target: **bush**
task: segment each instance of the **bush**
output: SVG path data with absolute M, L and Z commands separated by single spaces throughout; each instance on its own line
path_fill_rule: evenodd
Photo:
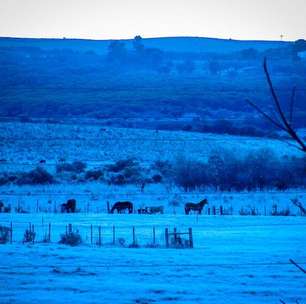
M 229 151 L 222 150 L 211 153 L 206 162 L 193 161 L 182 158 L 177 160 L 173 165 L 172 176 L 173 181 L 179 186 L 183 187 L 185 191 L 193 190 L 202 187 L 212 187 L 217 190 L 226 191 L 237 190 L 235 191 L 273 189 L 284 190 L 288 188 L 301 187 L 305 188 L 306 180 L 306 161 L 305 157 L 299 158 L 294 157 L 290 158 L 286 157 L 280 158 L 269 150 L 265 149 L 251 152 L 245 156 L 238 157 Z
M 73 246 L 77 246 L 81 244 L 82 243 L 82 239 L 81 236 L 78 231 L 69 231 L 66 233 L 61 235 L 61 239 L 59 243 L 62 244 Z
M 156 174 L 152 176 L 152 179 L 153 183 L 161 183 L 162 181 L 162 176 L 160 174 Z
M 171 174 L 172 170 L 172 164 L 168 161 L 166 161 L 158 160 L 154 162 L 151 168 L 159 172 L 164 176 L 169 176 Z
M 199 162 L 187 160 L 183 158 L 177 160 L 174 166 L 174 180 L 176 184 L 184 188 L 185 191 L 189 191 L 201 186 L 209 184 L 209 179 L 207 173 L 207 165 Z
M 66 172 L 70 172 L 79 173 L 84 172 L 85 168 L 86 168 L 86 164 L 80 161 L 76 161 L 72 163 L 62 163 L 57 165 L 56 168 L 57 173 Z
M 114 164 L 108 165 L 106 166 L 106 170 L 110 172 L 113 172 L 117 173 L 127 168 L 132 167 L 138 166 L 138 161 L 137 163 L 135 159 L 130 158 L 128 159 L 123 160 L 119 160 Z
M 21 173 L 21 174 L 17 179 L 16 183 L 19 185 L 23 185 L 27 184 L 31 185 L 40 184 L 51 184 L 55 182 L 53 176 L 44 169 L 40 167 L 37 167 L 37 168 L 29 172 L 25 173 Z
M 10 229 L 9 227 L 1 226 L 0 227 L 0 244 L 5 244 L 9 242 L 10 238 Z
M 144 179 L 143 175 L 142 173 L 144 169 L 140 167 L 139 163 L 133 159 L 127 159 L 125 160 L 120 160 L 115 163 L 116 164 L 107 165 L 105 168 L 106 172 L 106 176 L 105 177 L 109 184 L 115 184 L 117 185 L 138 183 L 143 181 Z
M 35 240 L 36 234 L 32 228 L 30 229 L 26 229 L 24 234 L 23 243 L 33 243 Z
M 9 176 L 6 174 L 4 174 L 0 176 L 0 186 L 5 185 L 9 183 L 10 183 Z
M 102 178 L 103 178 L 103 171 L 101 170 L 88 170 L 85 175 L 85 179 L 88 180 L 98 180 Z

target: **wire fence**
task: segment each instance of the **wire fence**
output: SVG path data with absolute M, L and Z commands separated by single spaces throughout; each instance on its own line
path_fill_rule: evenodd
M 60 243 L 73 246 L 81 245 L 79 244 L 94 246 L 115 246 L 131 248 L 141 247 L 156 248 L 166 247 L 167 248 L 193 248 L 193 233 L 191 228 L 185 231 L 180 231 L 179 229 L 160 226 L 117 226 L 113 225 L 83 224 L 79 223 L 75 225 L 69 224 L 65 225 L 57 222 L 49 222 L 37 224 L 21 222 L 12 222 L 0 226 L 0 243 L 21 243 L 25 244 L 46 243 Z

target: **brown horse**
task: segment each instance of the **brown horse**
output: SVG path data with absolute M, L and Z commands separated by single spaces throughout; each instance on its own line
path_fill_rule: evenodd
M 76 211 L 76 200 L 74 199 L 68 199 L 66 203 L 62 204 L 61 205 L 61 213 L 75 213 Z
M 196 204 L 194 203 L 186 203 L 185 206 L 185 214 L 189 215 L 190 211 L 197 211 L 199 215 L 200 214 L 202 213 L 202 208 L 203 210 L 204 206 L 208 204 L 208 203 L 207 199 L 205 199 Z
M 114 212 L 116 209 L 118 213 L 123 213 L 121 212 L 127 209 L 128 209 L 129 214 L 132 213 L 133 213 L 133 204 L 131 202 L 125 201 L 123 202 L 116 202 L 112 207 L 110 211 L 110 213 L 114 213 Z

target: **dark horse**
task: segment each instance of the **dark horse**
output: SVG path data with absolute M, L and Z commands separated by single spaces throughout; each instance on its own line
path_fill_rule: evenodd
M 133 213 L 133 204 L 131 202 L 125 201 L 123 202 L 116 202 L 112 207 L 110 211 L 110 213 L 114 213 L 114 212 L 116 209 L 118 213 L 122 213 L 122 211 L 126 210 L 127 208 L 129 213 Z
M 190 211 L 197 211 L 199 215 L 200 213 L 201 215 L 202 210 L 204 207 L 204 206 L 208 204 L 208 203 L 207 199 L 205 199 L 196 204 L 194 203 L 186 203 L 185 206 L 185 214 L 189 215 Z
M 76 211 L 76 200 L 74 199 L 68 199 L 66 203 L 62 204 L 61 205 L 61 212 L 64 213 L 75 213 Z

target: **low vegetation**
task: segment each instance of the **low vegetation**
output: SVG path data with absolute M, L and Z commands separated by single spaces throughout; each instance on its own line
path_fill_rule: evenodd
M 281 159 L 269 150 L 262 150 L 257 152 L 252 152 L 243 157 L 238 157 L 228 151 L 220 151 L 211 154 L 206 162 L 193 161 L 185 159 L 180 159 L 173 165 L 173 178 L 175 183 L 185 189 L 185 191 L 193 190 L 200 187 L 206 187 L 213 188 L 217 190 L 226 191 L 260 190 L 269 189 L 285 190 L 289 188 L 305 187 L 306 181 L 306 161 L 305 157 L 298 158 L 296 157 L 286 157 Z
M 305 188 L 306 182 L 306 161 L 305 157 L 286 156 L 280 157 L 268 149 L 250 152 L 244 156 L 238 155 L 226 150 L 220 150 L 213 152 L 208 156 L 206 161 L 197 161 L 181 157 L 172 162 L 159 160 L 154 162 L 149 166 L 145 166 L 135 159 L 130 158 L 117 161 L 99 168 L 95 168 L 86 170 L 87 165 L 81 161 L 57 165 L 56 172 L 54 176 L 43 168 L 39 167 L 28 172 L 11 173 L 5 172 L 0 175 L 0 184 L 5 185 L 9 184 L 26 185 L 46 184 L 71 182 L 75 183 L 96 182 L 116 185 L 137 184 L 144 188 L 149 183 L 161 183 L 174 184 L 182 188 L 186 191 L 191 191 L 197 189 L 212 189 L 222 191 L 244 191 L 278 189 L 283 190 L 290 188 Z
M 71 246 L 77 246 L 81 244 L 82 242 L 82 240 L 81 236 L 78 231 L 74 231 L 70 230 L 71 231 L 68 231 L 64 234 L 61 235 L 60 244 L 63 244 Z

